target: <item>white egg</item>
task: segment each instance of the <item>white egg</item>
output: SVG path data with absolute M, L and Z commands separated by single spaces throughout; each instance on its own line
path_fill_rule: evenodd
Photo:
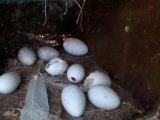
M 48 74 L 49 73 L 51 75 L 61 75 L 66 71 L 68 67 L 68 63 L 64 60 L 60 58 L 53 58 L 55 59 L 51 59 L 48 64 L 47 64 L 45 68 Z
M 62 92 L 61 96 L 62 104 L 67 112 L 74 117 L 81 117 L 79 116 L 83 115 L 85 108 L 86 104 L 86 100 L 85 96 L 83 92 L 78 86 L 74 85 L 69 85 L 65 87 Z
M 86 79 L 84 81 L 84 85 L 87 85 L 88 89 L 89 88 L 95 85 L 104 85 L 111 86 L 111 80 L 108 75 L 103 72 L 99 71 L 95 71 L 91 73 L 90 73 L 88 77 L 86 77 Z
M 49 46 L 42 46 L 44 47 L 40 47 L 38 51 L 38 55 L 41 60 L 48 61 L 54 58 L 57 58 L 59 55 L 59 53 L 56 49 Z
M 20 75 L 18 73 L 14 72 L 9 72 L 7 73 L 6 73 L 0 76 L 0 93 L 6 94 L 11 93 L 15 91 L 19 85 L 21 80 L 20 77 Z
M 86 44 L 82 41 L 76 38 L 66 38 L 66 39 L 63 44 L 63 48 L 64 46 L 65 51 L 72 55 L 77 56 L 85 55 L 88 51 L 88 48 Z
M 110 88 L 106 86 L 102 85 L 96 85 L 92 87 L 91 87 L 88 92 L 88 97 L 91 103 L 98 108 L 104 109 L 107 110 L 117 109 L 115 108 L 119 107 L 120 103 L 120 99 L 116 92 Z
M 25 65 L 33 65 L 35 63 L 36 59 L 36 55 L 34 51 L 30 48 L 26 47 L 24 47 L 20 49 L 18 53 L 18 58 L 21 63 Z
M 74 64 L 70 66 L 67 71 L 67 77 L 70 82 L 77 83 L 82 81 L 85 75 L 85 71 L 83 67 L 81 66 L 83 65 L 78 64 Z

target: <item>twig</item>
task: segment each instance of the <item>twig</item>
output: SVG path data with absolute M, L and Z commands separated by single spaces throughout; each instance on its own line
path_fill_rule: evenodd
M 15 110 L 20 111 L 22 109 L 18 108 L 8 108 L 11 110 Z
M 82 22 L 83 10 L 86 0 L 83 0 L 83 2 L 82 6 L 79 4 L 77 0 L 74 0 L 76 4 L 77 4 L 80 9 L 76 23 L 77 24 L 78 24 L 80 20 L 80 27 L 83 32 Z
M 47 0 L 45 0 L 45 4 L 44 11 L 45 20 L 43 24 L 43 28 L 47 22 L 47 18 L 48 20 L 47 15 Z
M 65 1 L 66 5 L 65 6 L 65 13 L 64 11 L 63 15 L 66 15 L 68 11 L 68 4 L 66 0 Z

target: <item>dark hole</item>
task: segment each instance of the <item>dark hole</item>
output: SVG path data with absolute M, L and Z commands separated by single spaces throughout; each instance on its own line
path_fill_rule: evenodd
M 77 80 L 73 77 L 70 78 L 74 81 L 75 81 Z

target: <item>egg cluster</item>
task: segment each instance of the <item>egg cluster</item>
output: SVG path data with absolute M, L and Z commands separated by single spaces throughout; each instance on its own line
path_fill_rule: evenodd
M 71 84 L 68 85 L 62 90 L 61 97 L 62 104 L 67 112 L 74 117 L 78 117 L 82 115 L 84 113 L 86 105 L 86 98 L 87 96 L 90 102 L 90 103 L 94 105 L 95 107 L 100 108 L 105 110 L 109 110 L 116 109 L 120 104 L 120 99 L 116 92 L 111 88 L 110 87 L 112 82 L 109 76 L 109 75 L 102 71 L 96 70 L 92 72 L 90 72 L 86 77 L 86 72 L 84 67 L 80 64 L 76 63 L 69 65 L 68 62 L 60 57 L 60 52 L 54 48 L 49 46 L 44 46 L 39 48 L 36 56 L 36 52 L 32 49 L 28 47 L 24 47 L 19 50 L 18 55 L 18 59 L 22 64 L 26 66 L 30 66 L 34 64 L 35 63 L 37 59 L 37 54 L 39 59 L 40 59 L 46 63 L 45 67 L 45 71 L 50 75 L 53 76 L 58 75 L 62 75 L 66 72 L 66 77 Z M 15 91 L 19 85 L 21 80 L 19 74 L 15 72 L 9 72 L 0 76 L 0 93 L 6 94 L 11 93 Z M 88 48 L 86 44 L 82 41 L 76 38 L 66 38 L 63 44 L 63 47 L 66 52 L 71 55 L 76 56 L 82 56 L 88 53 Z

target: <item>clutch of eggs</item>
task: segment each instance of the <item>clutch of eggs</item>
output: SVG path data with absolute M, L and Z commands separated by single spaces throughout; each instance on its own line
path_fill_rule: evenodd
M 88 48 L 86 44 L 84 42 L 79 39 L 75 38 L 66 38 L 66 39 L 63 44 L 63 47 L 66 52 L 72 55 L 77 56 L 86 55 L 84 54 L 88 53 Z M 24 47 L 20 49 L 18 53 L 18 58 L 21 63 L 25 65 L 29 65 L 28 66 L 32 65 L 36 62 L 37 56 L 33 49 L 28 47 Z M 37 52 L 39 58 L 44 61 L 50 61 L 51 59 L 59 57 L 59 53 L 55 48 L 48 46 L 43 46 L 39 48 Z
M 37 52 L 38 56 L 41 60 L 46 61 L 48 62 L 45 67 L 46 72 L 51 75 L 61 75 L 65 72 L 67 73 L 66 76 L 68 80 L 72 83 L 78 83 L 83 81 L 84 79 L 84 84 L 83 84 L 87 89 L 87 93 L 89 101 L 95 106 L 102 109 L 109 110 L 116 109 L 120 104 L 120 99 L 118 95 L 114 90 L 110 88 L 112 82 L 111 81 L 110 77 L 105 73 L 101 71 L 96 70 L 92 72 L 85 78 L 85 70 L 83 66 L 79 64 L 72 64 L 70 67 L 67 62 L 67 61 L 59 57 L 60 55 L 59 50 L 58 52 L 55 48 L 48 46 L 44 46 L 39 48 Z M 78 117 L 82 115 L 83 115 L 85 109 L 86 103 L 86 99 L 84 94 L 80 87 L 76 85 L 67 85 L 62 91 L 61 96 L 62 104 L 67 112 L 74 117 Z M 82 41 L 80 39 L 74 38 L 66 38 L 63 44 L 63 47 L 65 51 L 71 55 L 76 56 L 80 56 L 84 55 L 88 53 L 88 48 L 86 44 Z M 13 92 L 16 89 L 20 82 L 20 78 L 18 74 L 13 72 L 2 75 L 0 78 L 0 92 L 5 94 Z M 36 56 L 35 52 L 31 48 L 25 47 L 20 49 L 18 53 L 18 57 L 19 61 L 25 65 L 33 65 L 35 62 L 37 57 Z M 15 82 L 9 85 L 11 86 L 11 87 L 7 89 L 7 88 L 1 86 L 5 86 L 8 80 L 4 81 L 5 78 L 8 78 Z M 6 77 L 6 74 L 7 74 L 14 77 Z

